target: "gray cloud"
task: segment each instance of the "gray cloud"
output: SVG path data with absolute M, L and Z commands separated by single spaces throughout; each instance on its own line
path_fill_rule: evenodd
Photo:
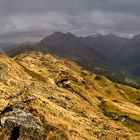
M 125 36 L 131 36 L 140 32 L 140 10 L 139 8 L 140 4 L 140 0 L 0 0 L 0 41 L 8 41 L 12 42 L 19 41 L 23 41 L 31 39 L 32 40 L 39 40 L 49 34 L 55 31 L 72 32 L 78 35 L 85 35 L 99 33 L 104 33 L 102 34 L 110 33 L 114 33 L 119 34 Z

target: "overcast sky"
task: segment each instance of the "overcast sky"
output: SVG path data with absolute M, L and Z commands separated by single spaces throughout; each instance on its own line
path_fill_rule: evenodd
M 89 35 L 99 33 L 103 34 L 112 33 L 119 34 L 123 36 L 132 36 L 136 34 L 140 33 L 140 0 L 0 0 L 0 41 L 4 42 L 8 41 L 9 42 L 14 42 L 18 41 L 19 42 L 31 40 L 29 41 L 37 41 L 50 34 L 55 31 L 70 32 L 74 33 L 78 35 Z

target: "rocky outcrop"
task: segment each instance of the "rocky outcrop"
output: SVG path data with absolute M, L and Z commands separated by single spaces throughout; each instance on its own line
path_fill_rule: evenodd
M 21 104 L 17 104 L 19 105 L 14 105 L 6 108 L 1 114 L 1 118 L 0 119 L 2 128 L 3 127 L 4 127 L 8 128 L 12 130 L 11 135 L 11 139 L 15 140 L 17 138 L 18 140 L 25 139 L 29 139 L 30 137 L 35 138 L 39 136 L 40 135 L 37 135 L 41 129 L 41 125 L 37 124 L 35 120 L 33 118 L 32 114 L 25 110 L 23 110 L 24 106 Z

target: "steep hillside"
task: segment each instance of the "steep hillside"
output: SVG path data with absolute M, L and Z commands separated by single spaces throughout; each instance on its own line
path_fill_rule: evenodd
M 139 59 L 140 61 L 140 35 L 136 35 L 136 36 L 125 43 L 114 56 L 112 59 L 112 62 L 119 65 L 123 66 L 132 76 L 127 76 L 127 78 L 126 78 L 128 82 L 135 83 L 140 85 L 140 71 L 139 73 L 140 64 Z
M 55 33 L 43 39 L 38 45 L 38 49 L 42 52 L 48 52 L 53 53 L 60 56 L 74 60 L 84 66 L 88 68 L 93 69 L 93 66 L 101 66 L 106 64 L 107 66 L 107 62 L 106 59 L 95 50 L 91 48 L 80 40 L 79 38 L 74 35 L 70 33 L 55 32 Z
M 118 51 L 127 40 L 128 42 L 128 39 L 126 38 L 120 37 L 113 34 L 109 34 L 104 36 L 103 35 L 91 36 L 87 36 L 89 37 L 82 38 L 83 42 L 90 46 L 92 48 L 96 50 L 105 57 L 109 59 L 111 59 L 113 55 L 117 52 L 118 52 Z
M 9 55 L 11 57 L 13 57 L 22 53 L 34 51 L 32 50 L 36 50 L 36 45 L 39 43 L 35 42 L 25 42 L 21 44 L 9 45 L 9 47 L 2 47 L 3 53 Z
M 128 41 L 128 42 L 123 45 L 118 52 L 114 57 L 115 60 L 118 64 L 126 66 L 136 65 L 140 64 L 139 62 L 140 58 L 140 35 L 138 35 L 136 36 Z
M 127 139 L 140 140 L 140 90 L 114 83 L 102 76 L 100 76 L 85 70 L 73 62 L 48 54 L 44 54 L 37 52 L 33 52 L 28 54 L 22 54 L 13 59 L 4 56 L 0 56 L 0 108 L 0 136 L 1 140 L 7 140 L 16 139 L 20 140 L 24 139 L 59 140 L 114 140 L 118 139 L 119 140 Z

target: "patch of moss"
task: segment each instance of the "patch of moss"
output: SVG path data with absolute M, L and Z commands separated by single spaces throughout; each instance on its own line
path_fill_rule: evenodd
M 110 81 L 106 78 L 104 76 L 98 75 L 97 76 L 96 75 L 94 79 L 97 83 L 98 81 L 98 85 L 99 84 L 102 86 L 108 86 L 110 83 Z
M 104 114 L 108 116 L 109 117 L 111 117 L 115 120 L 122 120 L 118 118 L 120 118 L 124 116 L 128 116 L 127 117 L 126 121 L 123 122 L 125 125 L 134 130 L 140 131 L 140 127 L 138 127 L 140 124 L 140 115 L 138 114 L 134 114 L 133 112 L 129 111 L 127 111 L 123 110 L 111 102 L 109 101 L 102 101 L 100 105 L 99 104 L 100 109 L 102 109 Z M 131 128 L 130 121 L 132 124 L 132 122 L 134 123 Z
M 124 91 L 124 94 L 123 94 L 125 98 L 126 99 L 128 99 L 126 100 L 132 102 L 137 105 L 139 102 L 140 104 L 139 98 L 140 100 L 140 91 L 137 90 L 133 88 L 119 84 L 116 84 L 116 87 Z

